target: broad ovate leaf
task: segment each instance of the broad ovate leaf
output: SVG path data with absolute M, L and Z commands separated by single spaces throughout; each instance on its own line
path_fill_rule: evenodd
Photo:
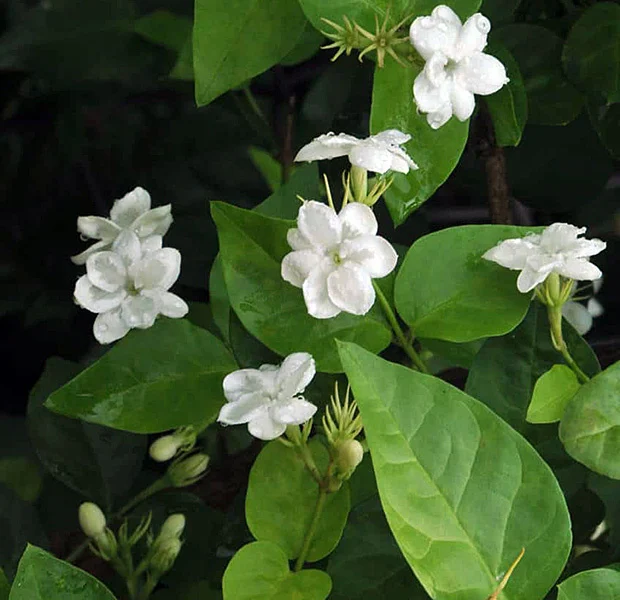
M 608 568 L 601 568 L 582 572 L 572 576 L 567 579 L 558 586 L 558 600 L 611 600 L 620 597 L 620 571 Z
M 497 580 L 525 547 L 525 554 L 503 594 L 504 600 L 530 600 L 544 597 L 562 571 L 571 547 L 570 519 L 563 494 L 551 470 L 527 441 L 484 405 L 441 380 L 383 360 L 352 344 L 342 343 L 339 347 L 343 364 L 361 413 L 384 511 L 400 549 L 429 595 L 436 600 L 480 600 L 489 596 L 497 586 Z
M 580 384 L 574 371 L 564 364 L 556 364 L 548 371 L 539 377 L 535 384 L 531 402 L 526 413 L 526 420 L 531 423 L 552 423 L 560 420 L 568 402 L 579 390 Z

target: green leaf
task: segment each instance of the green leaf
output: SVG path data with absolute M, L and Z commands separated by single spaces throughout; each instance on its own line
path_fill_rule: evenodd
M 281 186 L 282 171 L 282 167 L 279 161 L 274 158 L 269 152 L 261 148 L 255 147 L 249 147 L 248 152 L 254 165 L 260 173 L 272 192 L 274 192 Z
M 14 491 L 24 500 L 28 502 L 34 502 L 40 494 L 42 483 L 42 478 L 39 466 L 28 458 L 19 456 L 17 457 L 0 458 L 0 483 L 5 485 Z
M 399 549 L 390 530 L 377 495 L 375 495 L 352 510 L 341 541 L 329 560 L 327 570 L 332 579 L 334 588 L 329 600 L 359 600 L 369 598 L 407 598 L 411 600 L 429 599 L 414 575 Z
M 8 600 L 9 596 L 10 588 L 10 584 L 3 571 L 0 567 L 0 600 Z
M 207 104 L 225 92 L 272 67 L 294 47 L 304 30 L 306 19 L 297 2 L 289 0 L 229 0 L 225 3 L 218 0 L 196 0 L 193 39 L 195 76 L 196 80 L 196 101 L 199 106 Z
M 487 340 L 473 361 L 466 385 L 465 391 L 488 406 L 498 415 L 519 431 L 523 432 L 532 428 L 526 422 L 526 414 L 533 394 L 536 381 L 557 363 L 563 363 L 561 355 L 554 348 L 551 342 L 549 325 L 545 307 L 540 302 L 533 302 L 526 317 L 516 329 L 506 336 Z M 591 376 L 601 371 L 596 356 L 587 344 L 568 322 L 563 321 L 563 333 L 571 354 L 583 370 Z
M 221 333 L 222 338 L 227 342 L 229 341 L 229 323 L 231 306 L 224 278 L 221 256 L 218 254 L 214 261 L 210 272 L 209 281 L 209 299 L 214 321 Z
M 286 555 L 277 545 L 269 542 L 254 542 L 243 547 L 234 556 L 224 574 L 223 583 L 224 600 L 323 600 L 328 597 L 332 587 L 330 577 L 325 572 L 313 569 L 305 569 L 296 573 L 290 572 Z
M 503 594 L 504 600 L 530 600 L 544 597 L 561 573 L 571 548 L 571 535 L 569 515 L 561 490 L 550 469 L 530 445 L 516 432 L 484 405 L 441 380 L 383 360 L 352 344 L 342 342 L 339 346 L 343 363 L 361 413 L 382 503 L 389 525 L 405 557 L 430 596 L 438 600 L 479 600 L 488 596 L 497 586 L 497 576 L 504 572 L 524 547 L 526 552 Z
M 531 423 L 552 423 L 560 420 L 567 404 L 580 388 L 580 384 L 575 373 L 567 366 L 563 364 L 556 364 L 549 370 L 539 377 L 535 384 L 531 402 L 527 410 L 526 420 Z
M 521 2 L 521 0 L 484 0 L 480 12 L 489 19 L 494 27 L 506 22 L 510 22 L 514 20 L 514 14 L 516 10 Z
M 376 68 L 373 89 L 370 129 L 373 134 L 387 129 L 396 128 L 411 135 L 413 139 L 404 146 L 412 158 L 419 165 L 419 170 L 410 171 L 408 175 L 396 174 L 394 182 L 384 197 L 395 225 L 403 223 L 407 217 L 424 203 L 448 177 L 456 166 L 463 151 L 468 135 L 468 122 L 461 122 L 454 118 L 438 130 L 433 130 L 427 122 L 425 115 L 416 110 L 412 90 L 413 82 L 420 68 L 404 68 L 390 59 L 386 61 L 385 68 Z
M 88 573 L 83 571 L 35 546 L 28 545 L 19 564 L 17 573 L 10 593 L 9 600 L 116 600 L 111 592 L 99 581 Z
M 307 470 L 302 460 L 294 449 L 285 446 L 277 440 L 266 445 L 257 458 L 251 470 L 246 498 L 246 519 L 250 530 L 257 540 L 276 543 L 290 559 L 296 558 L 301 550 L 306 533 L 313 517 L 319 493 L 318 485 Z M 336 492 L 328 495 L 307 556 L 307 561 L 314 562 L 328 555 L 335 547 L 339 541 L 346 523 L 350 507 L 349 487 L 346 483 Z M 312 453 L 320 472 L 325 472 L 329 458 L 326 448 L 319 441 L 309 443 Z
M 492 43 L 487 47 L 487 52 L 498 58 L 505 65 L 510 82 L 497 92 L 487 97 L 486 101 L 493 123 L 497 144 L 501 146 L 518 146 L 527 120 L 527 96 L 519 67 L 511 53 L 502 45 L 498 43 Z
M 558 600 L 609 600 L 620 597 L 620 573 L 616 570 L 608 568 L 602 568 L 579 573 L 567 579 L 558 586 Z
M 216 202 L 211 204 L 213 218 L 217 226 L 226 285 L 233 309 L 246 329 L 266 346 L 284 357 L 293 352 L 306 351 L 313 355 L 317 364 L 317 370 L 325 372 L 341 372 L 341 367 L 334 340 L 338 338 L 353 341 L 375 352 L 383 350 L 391 342 L 391 334 L 377 305 L 363 317 L 343 313 L 332 319 L 319 320 L 308 315 L 301 291 L 283 280 L 281 276 L 281 260 L 290 250 L 286 238 L 287 231 L 294 226 L 293 222 L 270 218 L 223 203 Z
M 134 31 L 149 41 L 175 51 L 180 52 L 191 35 L 192 29 L 192 20 L 188 17 L 177 15 L 165 9 L 160 9 L 138 19 L 134 24 Z
M 70 488 L 102 506 L 105 511 L 111 509 L 114 500 L 126 494 L 141 469 L 146 449 L 147 440 L 142 436 L 114 430 L 55 414 L 43 405 L 47 397 L 80 372 L 80 365 L 54 357 L 47 361 L 42 375 L 31 391 L 28 408 L 28 425 L 31 438 L 39 459 L 51 475 Z
M 443 340 L 429 339 L 419 339 L 424 350 L 430 351 L 433 355 L 445 360 L 450 364 L 466 369 L 470 369 L 473 363 L 475 357 L 481 348 L 485 340 L 481 339 L 463 343 L 448 342 Z
M 560 422 L 559 436 L 567 451 L 572 457 L 594 471 L 614 479 L 620 479 L 620 406 L 618 402 L 620 391 L 620 362 L 616 362 L 584 384 L 568 403 Z
M 531 300 L 531 295 L 519 293 L 516 286 L 516 273 L 482 258 L 485 252 L 503 239 L 521 237 L 531 232 L 532 228 L 492 225 L 467 225 L 442 230 L 423 237 L 415 242 L 410 249 L 396 278 L 395 289 L 396 308 L 401 316 L 411 327 L 417 337 L 433 338 L 455 342 L 466 342 L 485 337 L 501 335 L 510 331 L 523 319 Z
M 580 89 L 589 94 L 602 94 L 609 103 L 620 101 L 620 6 L 611 2 L 600 2 L 588 8 L 575 23 L 569 33 L 565 43 L 562 58 L 565 70 L 568 76 Z
M 614 158 L 620 159 L 620 103 L 608 104 L 591 101 L 588 104 L 588 114 L 592 125 L 603 144 Z
M 236 363 L 221 341 L 208 332 L 181 319 L 160 319 L 151 329 L 132 331 L 99 360 L 49 397 L 45 405 L 56 412 L 113 428 L 141 433 L 154 433 L 190 424 L 208 424 L 215 419 L 224 400 L 222 385 L 223 378 L 236 368 Z
M 539 25 L 519 23 L 506 26 L 496 31 L 494 38 L 503 43 L 516 59 L 520 69 L 528 99 L 529 122 L 534 124 L 549 125 L 565 125 L 574 119 L 582 111 L 583 99 L 581 95 L 564 76 L 561 63 L 562 39 L 547 29 Z

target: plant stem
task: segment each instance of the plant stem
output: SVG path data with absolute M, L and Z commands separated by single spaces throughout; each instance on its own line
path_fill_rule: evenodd
M 415 366 L 418 370 L 424 373 L 429 374 L 428 368 L 424 362 L 413 347 L 412 343 L 406 337 L 387 299 L 377 283 L 373 280 L 373 285 L 378 298 L 383 310 L 390 325 L 400 344 Z
M 297 572 L 301 570 L 304 564 L 317 528 L 320 517 L 324 508 L 328 492 L 321 485 L 319 488 L 319 496 L 318 496 L 312 520 L 305 535 L 300 553 L 295 564 L 294 571 Z
M 568 365 L 574 372 L 582 383 L 587 383 L 590 379 L 578 365 L 569 352 L 567 345 L 563 337 L 562 326 L 562 315 L 561 306 L 552 306 L 548 305 L 547 309 L 550 326 L 552 343 L 556 350 L 560 352 Z

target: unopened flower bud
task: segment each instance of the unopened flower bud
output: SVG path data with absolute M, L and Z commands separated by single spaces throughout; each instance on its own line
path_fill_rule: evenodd
M 157 550 L 153 555 L 150 561 L 150 566 L 152 570 L 158 574 L 162 574 L 170 570 L 174 563 L 181 549 L 182 543 L 177 537 L 172 537 L 164 540 L 158 545 Z
M 152 443 L 149 450 L 149 453 L 152 459 L 158 462 L 165 462 L 173 458 L 177 452 L 180 446 L 180 441 L 173 435 L 166 435 L 159 438 Z
M 179 461 L 172 463 L 168 469 L 168 476 L 172 485 L 176 487 L 184 487 L 192 484 L 199 480 L 206 470 L 210 460 L 208 455 L 202 453 L 198 453 L 190 456 Z
M 336 464 L 340 475 L 343 479 L 348 479 L 363 459 L 364 451 L 362 444 L 356 440 L 348 440 L 338 445 L 337 450 Z
M 91 502 L 85 502 L 80 505 L 78 514 L 80 526 L 87 537 L 92 538 L 96 538 L 104 532 L 106 527 L 106 520 L 104 515 L 100 508 L 95 504 Z
M 162 539 L 173 538 L 180 538 L 181 535 L 185 527 L 186 520 L 184 514 L 173 514 L 166 519 L 162 526 L 158 537 Z

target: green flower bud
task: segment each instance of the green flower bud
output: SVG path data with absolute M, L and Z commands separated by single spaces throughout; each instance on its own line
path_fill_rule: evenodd
M 80 526 L 87 537 L 92 538 L 96 538 L 102 534 L 106 528 L 106 520 L 104 515 L 100 508 L 95 504 L 91 502 L 85 502 L 80 505 L 78 514 Z
M 200 479 L 206 470 L 210 460 L 208 455 L 202 453 L 198 453 L 174 462 L 168 468 L 167 474 L 171 483 L 175 487 L 183 487 L 191 485 Z
M 173 514 L 166 519 L 162 526 L 158 537 L 162 539 L 175 538 L 180 538 L 181 535 L 185 527 L 186 520 L 184 514 Z
M 173 435 L 166 435 L 154 441 L 150 446 L 149 453 L 152 459 L 158 462 L 165 462 L 173 458 L 181 445 L 179 440 Z
M 348 440 L 337 446 L 336 464 L 338 472 L 343 479 L 349 479 L 358 465 L 360 464 L 363 459 L 364 451 L 362 444 L 356 440 Z
M 168 571 L 173 565 L 181 549 L 182 543 L 177 537 L 170 537 L 159 543 L 150 561 L 150 566 L 151 570 L 160 575 Z

